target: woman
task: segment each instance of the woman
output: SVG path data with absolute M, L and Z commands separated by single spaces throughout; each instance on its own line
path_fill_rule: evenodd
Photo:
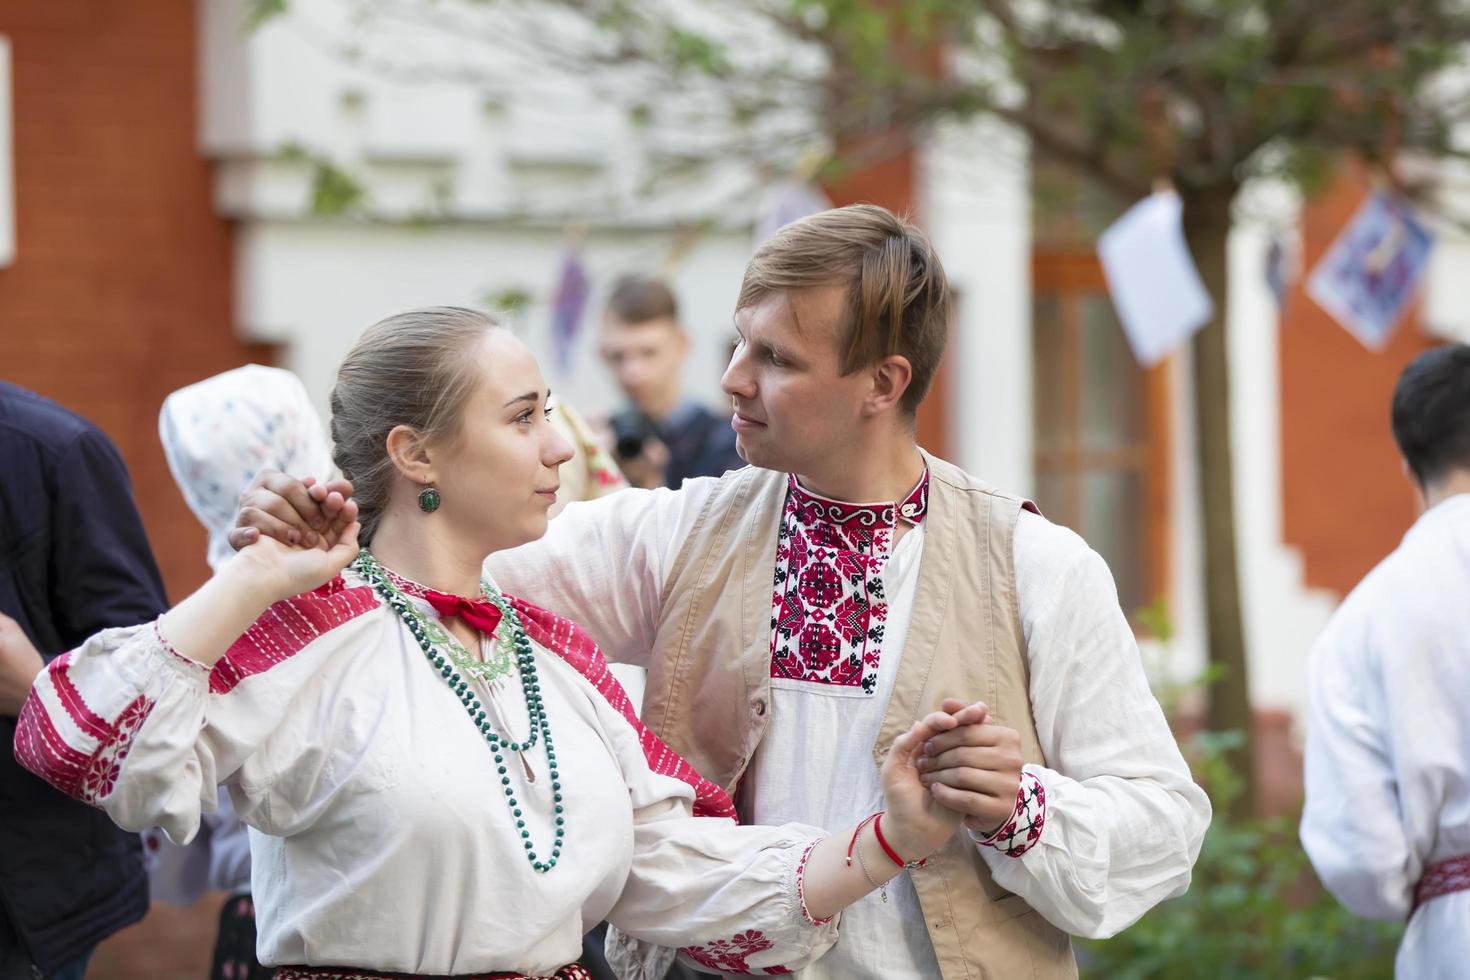
M 544 417 L 547 392 L 533 357 L 513 336 L 473 310 L 438 308 L 395 316 L 370 328 L 342 364 L 332 398 L 335 460 L 357 488 L 360 519 L 343 529 L 319 528 L 320 547 L 290 547 L 262 537 L 156 623 L 101 633 L 42 673 L 24 709 L 15 743 L 18 759 L 62 789 L 101 806 L 123 827 L 163 826 L 176 841 L 190 838 L 224 782 L 251 834 L 260 958 L 284 979 L 388 974 L 409 976 L 582 975 L 574 960 L 585 926 L 605 918 L 636 939 L 684 948 L 697 963 L 730 972 L 780 972 L 820 954 L 836 939 L 835 913 L 947 841 L 959 819 L 933 802 L 911 764 L 923 739 L 957 723 L 950 715 L 932 715 L 898 739 L 884 767 L 886 811 L 825 839 L 815 827 L 736 827 L 730 801 L 639 724 L 593 643 L 567 620 L 501 593 L 480 575 L 485 555 L 541 536 L 569 448 Z

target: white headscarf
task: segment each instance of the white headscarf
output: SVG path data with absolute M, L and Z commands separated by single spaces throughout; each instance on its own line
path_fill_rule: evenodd
M 160 436 L 171 471 L 188 504 L 209 533 L 208 560 L 215 569 L 233 554 L 226 537 L 235 522 L 239 494 L 261 468 L 268 466 L 298 478 L 313 476 L 322 481 L 335 477 L 326 430 L 298 377 L 285 370 L 249 364 L 175 391 L 165 400 L 160 415 Z

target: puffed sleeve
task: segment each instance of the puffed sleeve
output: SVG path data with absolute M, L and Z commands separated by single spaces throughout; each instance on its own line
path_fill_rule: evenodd
M 339 579 L 319 589 L 273 605 L 211 670 L 177 653 L 161 633 L 157 622 L 102 631 L 53 661 L 37 677 L 16 725 L 15 754 L 21 764 L 66 794 L 104 810 L 120 827 L 137 832 L 158 825 L 176 842 L 185 843 L 195 836 L 203 814 L 217 808 L 217 785 L 228 784 L 242 820 L 265 831 L 284 834 L 298 828 L 309 807 L 272 791 L 280 774 L 291 769 L 293 786 L 311 782 L 296 770 L 324 761 L 310 740 L 271 736 L 292 725 L 295 695 L 334 652 L 361 642 L 377 617 L 361 615 L 378 607 L 369 590 L 345 589 Z

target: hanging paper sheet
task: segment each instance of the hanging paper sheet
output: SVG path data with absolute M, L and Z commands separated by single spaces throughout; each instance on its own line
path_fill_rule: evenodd
M 1371 351 L 1384 348 L 1427 265 L 1434 242 L 1434 236 L 1403 201 L 1387 194 L 1373 193 L 1339 234 L 1313 271 L 1307 285 L 1308 295 Z
M 1103 232 L 1098 241 L 1098 252 L 1111 295 L 1128 340 L 1139 363 L 1147 367 L 1158 363 L 1209 321 L 1215 310 L 1188 250 L 1182 230 L 1182 203 L 1176 192 L 1164 189 L 1137 203 Z

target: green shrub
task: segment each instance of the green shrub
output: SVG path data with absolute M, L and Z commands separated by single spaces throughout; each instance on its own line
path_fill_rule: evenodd
M 1237 733 L 1200 733 L 1188 746 L 1194 772 L 1211 791 L 1217 815 L 1206 835 L 1188 893 L 1155 908 L 1133 926 L 1110 940 L 1077 944 L 1083 977 L 1128 980 L 1271 978 L 1332 978 L 1336 980 L 1384 980 L 1393 976 L 1393 959 L 1402 926 L 1359 919 L 1343 908 L 1320 886 L 1298 841 L 1295 818 L 1230 822 L 1221 815 L 1240 789 L 1238 777 L 1223 763 L 1223 752 L 1240 742 Z

